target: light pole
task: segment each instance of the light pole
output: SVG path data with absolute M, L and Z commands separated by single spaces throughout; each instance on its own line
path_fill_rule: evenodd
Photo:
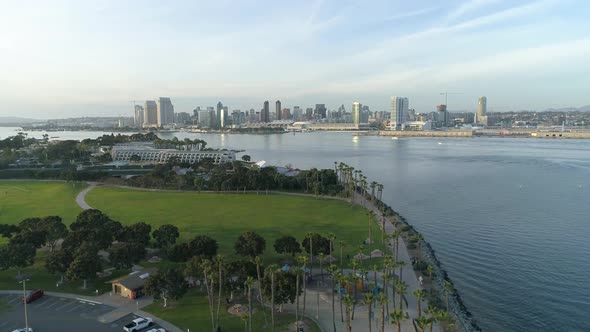
M 24 279 L 19 282 L 23 284 L 23 299 L 24 307 L 25 325 L 25 332 L 29 332 L 28 324 L 27 309 L 26 289 L 26 281 L 29 281 L 29 279 Z

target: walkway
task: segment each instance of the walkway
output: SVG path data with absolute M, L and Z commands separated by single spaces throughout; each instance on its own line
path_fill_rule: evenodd
M 86 210 L 92 209 L 92 207 L 87 204 L 85 200 L 85 196 L 93 189 L 98 185 L 99 185 L 99 183 L 93 182 L 87 182 L 89 186 L 83 190 L 78 194 L 76 198 L 76 202 L 81 209 Z

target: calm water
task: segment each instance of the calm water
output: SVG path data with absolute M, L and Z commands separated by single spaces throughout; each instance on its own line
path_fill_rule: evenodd
M 590 178 L 590 141 L 580 140 L 474 139 L 398 139 L 371 137 L 354 138 L 348 133 L 308 133 L 293 135 L 233 135 L 177 133 L 178 138 L 199 137 L 207 141 L 211 147 L 223 147 L 247 150 L 254 160 L 265 160 L 274 165 L 291 164 L 296 167 L 334 167 L 333 161 L 343 161 L 364 171 L 368 178 L 385 184 L 383 199 L 408 219 L 419 231 L 423 232 L 454 281 L 468 307 L 485 331 L 589 331 L 590 327 L 586 321 L 590 308 Z M 76 132 L 51 134 L 63 139 L 93 137 L 103 133 Z M 0 138 L 15 133 L 0 127 Z

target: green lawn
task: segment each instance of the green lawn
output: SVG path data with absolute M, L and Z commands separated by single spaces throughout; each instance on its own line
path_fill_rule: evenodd
M 35 181 L 0 181 L 0 223 L 11 224 L 18 224 L 21 220 L 31 217 L 42 217 L 52 215 L 57 215 L 63 218 L 65 224 L 69 224 L 73 222 L 78 213 L 82 211 L 75 202 L 75 198 L 78 193 L 87 186 L 85 183 L 75 183 Z
M 101 210 L 114 219 L 126 224 L 142 221 L 151 224 L 153 229 L 164 224 L 170 223 L 179 227 L 182 239 L 188 239 L 198 235 L 207 235 L 217 240 L 220 253 L 230 256 L 234 255 L 233 244 L 240 233 L 247 231 L 256 231 L 266 239 L 266 250 L 263 257 L 265 261 L 277 261 L 280 256 L 275 253 L 273 246 L 274 240 L 283 235 L 293 235 L 301 242 L 307 231 L 317 232 L 325 236 L 331 232 L 336 234 L 335 255 L 339 256 L 339 241 L 344 240 L 346 244 L 344 254 L 352 256 L 358 252 L 358 248 L 367 236 L 367 217 L 364 209 L 358 206 L 352 207 L 344 201 L 299 196 L 252 194 L 203 194 L 187 192 L 151 192 L 109 187 L 97 187 L 86 196 L 87 203 L 93 207 Z M 375 240 L 380 239 L 375 226 L 373 230 Z M 371 248 L 367 247 L 365 253 L 369 252 Z
M 207 331 L 211 330 L 211 321 L 209 307 L 206 295 L 200 293 L 196 290 L 192 290 L 178 302 L 169 302 L 167 308 L 163 308 L 161 301 L 155 302 L 151 305 L 142 309 L 158 317 L 174 324 L 184 331 L 188 329 L 192 331 Z M 227 306 L 223 304 L 220 314 L 220 321 L 223 331 L 244 331 L 244 324 L 240 317 L 227 313 Z M 258 308 L 253 315 L 252 331 L 271 331 L 271 318 L 268 309 L 264 313 Z M 288 331 L 288 325 L 295 323 L 295 314 L 279 313 L 275 313 L 275 323 L 276 331 Z M 307 319 L 308 325 L 314 327 L 308 332 L 320 332 L 319 326 Z M 240 303 L 247 306 L 247 301 Z M 265 313 L 268 325 L 265 324 Z

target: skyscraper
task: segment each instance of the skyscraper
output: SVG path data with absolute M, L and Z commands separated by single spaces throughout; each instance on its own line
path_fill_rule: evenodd
M 438 118 L 441 126 L 444 127 L 448 127 L 449 125 L 449 117 L 446 104 L 445 106 L 443 103 L 442 105 L 438 105 L 436 108 L 439 113 L 439 117 Z
M 276 103 L 275 114 L 275 118 L 276 120 L 280 120 L 282 119 L 282 115 L 281 113 L 282 111 L 281 104 L 280 100 L 277 100 Z
M 221 128 L 221 114 L 223 111 L 223 105 L 220 101 L 217 103 L 216 112 L 215 122 L 213 126 L 213 127 L 217 129 Z
M 352 116 L 353 122 L 355 125 L 359 125 L 361 121 L 361 116 L 360 116 L 362 105 L 358 102 L 353 102 L 352 107 Z
M 262 111 L 260 115 L 260 121 L 263 122 L 270 122 L 269 105 L 269 101 L 265 101 L 263 105 L 263 107 Z
M 160 97 L 157 104 L 157 123 L 158 127 L 168 124 L 174 123 L 174 107 L 171 102 L 170 98 L 166 97 Z
M 478 100 L 477 117 L 477 122 L 483 122 L 486 115 L 487 109 L 487 99 L 485 96 L 481 96 Z
M 407 97 L 400 97 L 392 96 L 391 99 L 391 120 L 390 125 L 392 130 L 402 130 L 405 122 L 405 116 L 408 111 L 409 102 Z
M 140 128 L 143 126 L 144 120 L 144 110 L 142 106 L 140 105 L 134 105 L 134 125 L 136 128 Z
M 147 100 L 144 105 L 144 120 L 143 124 L 144 127 L 157 126 L 158 123 L 157 106 L 156 102 L 152 100 Z
M 325 104 L 316 104 L 315 107 L 314 114 L 318 119 L 322 119 L 326 118 L 326 114 L 327 108 L 326 110 Z

